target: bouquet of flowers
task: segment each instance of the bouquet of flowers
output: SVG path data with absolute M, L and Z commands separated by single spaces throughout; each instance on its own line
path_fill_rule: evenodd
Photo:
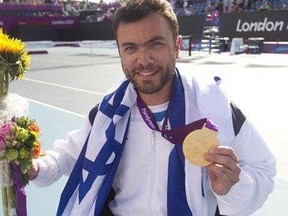
M 34 120 L 24 116 L 20 117 L 14 117 L 10 120 L 3 123 L 0 127 L 0 183 L 2 194 L 2 200 L 4 216 L 13 215 L 23 216 L 27 215 L 26 204 L 26 197 L 24 188 L 29 182 L 25 174 L 32 165 L 32 160 L 39 157 L 41 153 L 40 130 L 38 125 L 35 120 Z
M 3 32 L 2 28 L 0 28 L 0 42 L 1 40 L 0 47 L 0 100 L 2 100 L 6 97 L 8 93 L 9 83 L 16 79 L 21 79 L 28 70 L 30 65 L 30 58 L 26 49 L 25 44 L 18 39 L 11 38 Z

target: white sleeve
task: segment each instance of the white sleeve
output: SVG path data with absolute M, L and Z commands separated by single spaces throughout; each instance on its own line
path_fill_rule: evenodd
M 35 160 L 36 163 L 38 164 L 39 170 L 38 176 L 31 181 L 37 185 L 37 186 L 42 187 L 48 186 L 59 180 L 62 175 L 68 176 L 71 172 L 83 146 L 86 140 L 88 135 L 91 128 L 91 125 L 87 117 L 81 129 L 75 130 L 70 132 L 66 134 L 66 139 L 60 139 L 55 141 L 53 150 L 47 151 L 46 155 Z
M 232 119 L 231 101 L 229 100 L 224 88 L 218 81 L 217 85 L 210 85 L 205 88 L 198 83 L 194 83 L 196 90 L 198 107 L 204 117 L 209 117 L 219 128 L 218 138 L 221 145 L 232 147 L 240 161 L 241 172 L 240 175 L 240 181 L 232 187 L 226 195 L 220 196 L 214 193 L 219 209 L 221 215 L 230 215 L 237 216 L 250 215 L 257 210 L 261 208 L 268 196 L 274 189 L 274 178 L 276 174 L 276 160 L 263 139 L 256 129 L 253 126 L 245 117 L 234 125 Z M 241 117 L 242 112 L 239 116 L 235 112 L 235 118 Z
M 230 191 L 226 195 L 222 196 L 215 194 L 220 212 L 220 214 L 238 216 L 249 215 L 260 208 L 261 208 L 268 196 L 274 190 L 274 183 L 273 178 L 276 174 L 276 160 L 270 151 L 268 147 L 262 138 L 252 125 L 246 120 L 242 126 L 240 131 L 233 142 L 232 147 L 240 160 L 241 171 L 240 176 L 240 181 L 232 187 Z

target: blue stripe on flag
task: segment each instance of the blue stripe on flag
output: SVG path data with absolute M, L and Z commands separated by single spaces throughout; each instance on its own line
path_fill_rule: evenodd
M 167 204 L 168 216 L 179 216 L 177 215 L 193 216 L 188 204 L 186 196 L 185 183 L 185 170 L 184 155 L 182 149 L 182 145 L 176 144 L 173 149 L 169 156 L 168 185 L 168 195 Z M 173 77 L 173 86 L 171 98 L 168 109 L 168 116 L 170 124 L 172 129 L 174 129 L 185 125 L 185 99 L 184 90 L 180 75 L 176 72 L 176 76 Z M 174 111 L 169 113 L 169 110 L 173 110 Z
M 63 213 L 69 201 L 79 184 L 81 175 L 78 174 L 82 172 L 83 158 L 84 160 L 90 133 L 89 134 L 80 153 L 80 154 L 73 169 L 70 176 L 73 176 L 73 178 L 69 178 L 61 194 L 61 196 L 58 207 L 57 214 L 55 215 L 60 216 L 63 214 Z
M 99 110 L 104 114 L 107 116 L 112 119 L 115 114 L 117 109 L 118 109 L 125 94 L 127 86 L 128 86 L 129 82 L 130 81 L 124 81 L 116 91 L 104 97 L 103 101 L 100 106 Z M 113 97 L 113 101 L 111 105 L 111 100 Z
M 81 204 L 81 202 L 91 188 L 95 180 L 98 176 L 103 176 L 107 174 L 111 167 L 111 163 L 107 164 L 107 163 L 114 151 L 115 155 L 118 151 L 121 145 L 117 141 L 113 140 L 108 140 L 104 145 L 97 156 L 94 162 L 86 158 L 84 159 L 83 168 L 84 169 L 88 172 L 88 175 L 84 182 L 83 179 L 82 174 L 81 176 L 79 188 L 79 201 Z

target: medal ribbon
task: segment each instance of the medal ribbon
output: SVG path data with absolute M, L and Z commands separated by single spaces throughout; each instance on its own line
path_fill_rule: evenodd
M 183 144 L 183 142 L 186 136 L 193 131 L 196 130 L 203 128 L 203 124 L 205 127 L 209 129 L 217 132 L 218 130 L 217 126 L 209 119 L 207 118 L 203 118 L 196 121 L 188 124 L 184 126 L 177 128 L 168 130 L 168 119 L 169 105 L 165 116 L 162 128 L 160 129 L 157 123 L 153 114 L 149 108 L 142 99 L 138 93 L 137 100 L 137 105 L 140 113 L 144 121 L 150 129 L 160 132 L 163 138 L 167 139 L 170 142 L 174 144 Z
M 16 199 L 17 207 L 16 205 L 17 216 L 27 216 L 27 207 L 26 198 L 25 187 L 23 183 L 21 171 L 19 166 L 14 163 L 11 163 L 13 171 L 13 184 L 15 189 L 16 195 Z

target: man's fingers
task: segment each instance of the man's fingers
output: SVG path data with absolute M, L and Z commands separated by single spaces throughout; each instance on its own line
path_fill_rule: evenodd
M 211 149 L 209 152 L 209 154 L 217 155 L 221 155 L 230 157 L 235 163 L 239 163 L 239 159 L 238 158 L 234 152 L 232 148 L 223 146 L 219 146 L 219 147 Z

